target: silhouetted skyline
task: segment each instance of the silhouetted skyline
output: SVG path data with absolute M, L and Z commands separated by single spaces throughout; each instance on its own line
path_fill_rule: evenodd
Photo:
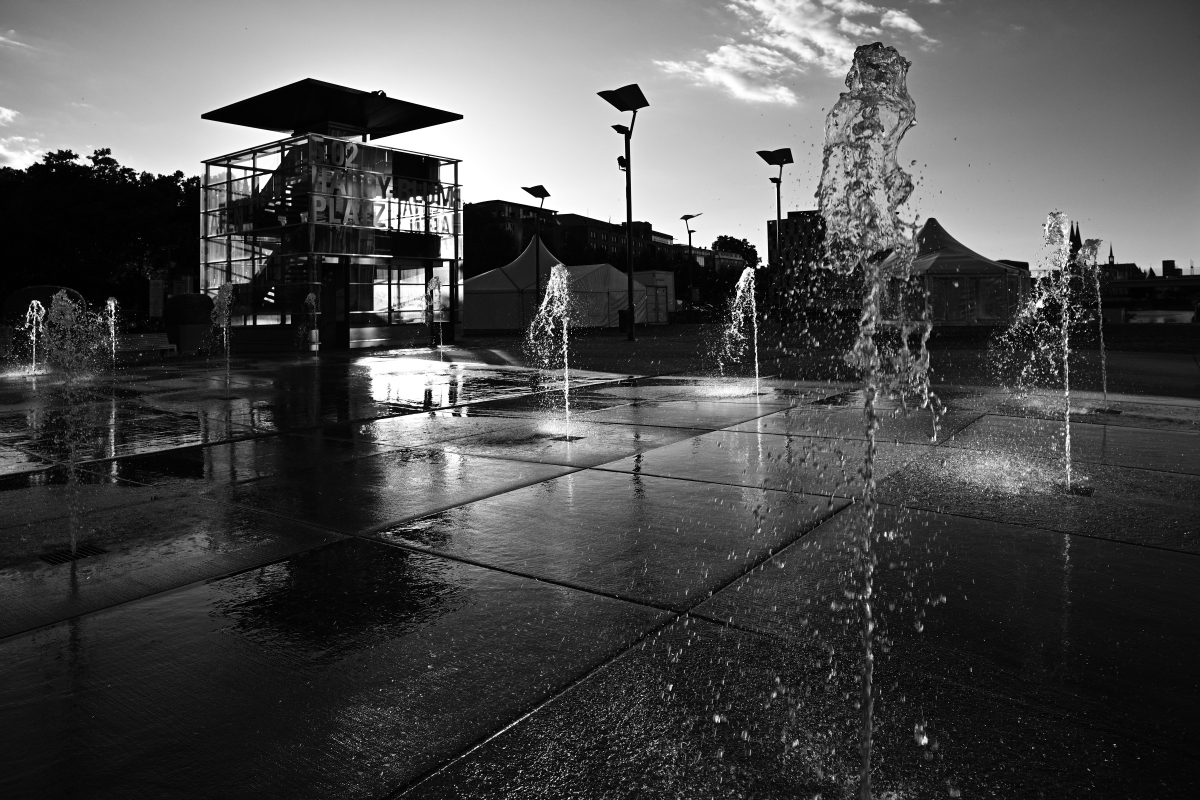
M 1037 260 L 1040 223 L 1052 208 L 1082 222 L 1082 235 L 1111 241 L 1117 258 L 1160 270 L 1161 260 L 1200 261 L 1200 162 L 1193 149 L 1200 121 L 1191 74 L 1200 43 L 1200 12 L 1189 0 L 975 4 L 959 0 L 881 4 L 849 0 L 777 0 L 610 2 L 273 3 L 47 2 L 12 0 L 0 20 L 0 163 L 21 167 L 46 150 L 109 147 L 122 163 L 153 172 L 199 172 L 200 160 L 270 140 L 270 133 L 202 121 L 199 114 L 304 77 L 318 78 L 461 113 L 465 120 L 383 140 L 384 145 L 463 158 L 464 200 L 521 199 L 523 185 L 545 184 L 557 209 L 602 218 L 624 218 L 623 177 L 615 165 L 622 141 L 608 127 L 624 120 L 595 93 L 636 81 L 652 103 L 640 116 L 634 139 L 634 217 L 683 239 L 682 214 L 702 212 L 701 240 L 724 234 L 748 238 L 766 253 L 766 222 L 775 215 L 771 170 L 754 151 L 791 146 L 797 163 L 784 170 L 784 211 L 814 208 L 825 112 L 836 101 L 854 45 L 878 41 L 894 46 L 913 62 L 908 80 L 919 118 L 900 150 L 919 182 L 908 213 L 936 217 L 968 245 L 991 258 Z

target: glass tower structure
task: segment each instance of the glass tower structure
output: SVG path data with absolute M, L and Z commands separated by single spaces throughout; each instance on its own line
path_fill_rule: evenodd
M 431 325 L 439 323 L 444 341 L 450 341 L 460 321 L 462 230 L 459 160 L 383 147 L 328 133 L 306 133 L 205 161 L 201 203 L 201 288 L 212 296 L 224 282 L 233 284 L 234 326 L 305 326 L 319 331 L 320 347 L 335 349 L 409 344 L 429 338 Z

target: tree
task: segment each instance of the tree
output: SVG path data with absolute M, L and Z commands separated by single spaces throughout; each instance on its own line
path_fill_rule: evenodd
M 107 148 L 95 150 L 84 162 L 71 150 L 54 151 L 24 170 L 0 168 L 0 235 L 5 247 L 0 267 L 0 298 L 26 286 L 45 284 L 65 285 L 80 292 L 93 305 L 101 304 L 108 296 L 115 296 L 128 315 L 145 314 L 148 298 L 148 281 L 152 275 L 198 275 L 199 262 L 198 232 L 200 180 L 178 171 L 170 175 L 156 175 L 120 165 Z
M 733 237 L 723 235 L 717 237 L 712 246 L 713 250 L 735 253 L 742 255 L 746 262 L 746 266 L 757 267 L 760 261 L 756 246 L 750 243 L 745 239 L 737 239 Z

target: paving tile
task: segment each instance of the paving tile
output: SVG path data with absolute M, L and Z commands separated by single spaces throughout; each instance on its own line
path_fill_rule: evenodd
M 677 609 L 688 607 L 747 568 L 747 564 L 784 545 L 845 502 L 751 488 L 719 486 L 635 475 L 586 471 L 500 495 L 378 532 L 379 537 L 474 562 Z
M 826 407 L 806 405 L 788 409 L 734 426 L 730 430 L 752 433 L 782 434 L 866 440 L 865 417 L 860 409 Z M 913 409 L 907 415 L 897 410 L 890 410 L 881 415 L 876 436 L 877 442 L 924 444 L 945 441 L 982 414 L 975 411 L 949 411 L 938 419 L 936 441 L 932 414 L 929 410 Z
M 6 476 L 33 472 L 44 470 L 48 465 L 45 461 L 15 448 L 0 445 L 0 476 Z
M 469 456 L 434 447 L 396 450 L 377 456 L 354 459 L 332 468 L 314 468 L 213 489 L 212 497 L 256 509 L 266 510 L 286 518 L 317 524 L 337 531 L 353 533 L 433 513 L 499 493 L 538 483 L 573 471 L 570 467 Z
M 551 419 L 455 439 L 444 443 L 445 449 L 459 453 L 579 467 L 592 467 L 704 434 L 703 430 L 671 427 L 627 425 L 590 422 L 584 417 L 573 417 L 569 425 L 562 419 Z
M 853 676 L 830 673 L 838 658 L 802 642 L 720 627 L 692 618 L 654 636 L 489 741 L 400 795 L 408 800 L 453 797 L 735 797 L 777 799 L 857 796 L 858 732 Z M 1200 787 L 1200 760 L 1170 733 L 1125 727 L 1129 720 L 1088 699 L 1033 689 L 1013 674 L 984 670 L 979 662 L 943 662 L 944 653 L 925 650 L 910 671 L 888 672 L 875 717 L 873 795 L 879 797 L 1054 797 L 1191 798 Z M 913 725 L 924 720 L 928 745 L 916 744 Z
M 728 431 L 717 431 L 604 465 L 603 469 L 715 483 L 762 487 L 790 491 L 851 496 L 861 493 L 861 470 L 866 449 L 864 441 L 748 433 Z M 926 445 L 880 443 L 877 447 L 875 475 L 880 479 L 934 448 Z
M 1200 475 L 1200 431 L 1150 429 L 1096 424 L 1074 420 L 1071 426 L 1072 460 Z M 1035 458 L 1062 459 L 1064 446 L 1064 424 L 1060 421 L 987 415 L 956 435 L 949 445 L 971 449 L 1019 454 Z
M 1106 405 L 1100 392 L 1073 393 L 1071 407 L 1073 419 L 1082 422 L 1092 422 L 1113 427 L 1131 427 L 1147 429 L 1180 430 L 1200 431 L 1200 402 L 1186 398 L 1152 397 L 1139 398 L 1135 395 L 1112 395 Z M 1041 391 L 1027 394 L 999 394 L 991 410 L 999 414 L 1018 417 L 1049 419 L 1063 419 L 1064 406 L 1061 394 Z M 1117 414 L 1103 413 L 1104 409 L 1117 410 Z
M 879 496 L 883 501 L 936 511 L 1191 552 L 1200 552 L 1200 476 L 1135 469 L 1094 463 L 1075 464 L 1072 484 L 1086 487 L 1094 493 L 1089 497 L 1066 493 L 1062 462 L 991 450 L 940 447 L 911 461 L 880 484 Z
M 480 414 L 477 406 L 451 408 L 364 421 L 329 425 L 298 432 L 298 434 L 360 442 L 369 442 L 389 446 L 411 447 L 442 443 L 466 437 L 509 429 L 526 424 L 526 420 Z
M 883 507 L 878 521 L 877 564 L 874 606 L 879 639 L 880 687 L 900 671 L 937 676 L 975 688 L 1012 692 L 1013 703 L 1051 702 L 1066 707 L 1085 707 L 1111 731 L 1123 729 L 1167 749 L 1197 754 L 1191 720 L 1200 709 L 1200 689 L 1192 668 L 1200 650 L 1190 623 L 1200 612 L 1200 601 L 1190 589 L 1200 578 L 1200 559 L 1143 547 L 979 520 Z M 855 553 L 864 522 L 860 507 L 848 509 L 698 608 L 695 613 L 757 631 L 850 652 L 861 650 L 858 606 L 845 598 L 862 584 Z
M 376 455 L 397 448 L 368 441 L 356 441 L 320 435 L 319 429 L 309 435 L 271 434 L 229 442 L 174 449 L 150 454 L 89 463 L 83 468 L 104 473 L 132 482 L 152 486 L 177 485 L 181 487 L 208 488 L 297 471 L 336 465 L 352 459 Z
M 125 602 L 265 564 L 337 540 L 342 536 L 234 506 L 224 506 L 194 497 L 148 502 L 137 506 L 105 510 L 81 516 L 76 525 L 77 541 L 98 547 L 105 552 L 69 563 L 49 564 L 37 558 L 45 552 L 70 549 L 69 527 L 51 522 L 23 526 L 6 531 L 0 554 L 0 638 Z
M 55 797 L 83 794 L 93 798 L 279 796 L 294 798 L 379 798 L 528 711 L 665 619 L 662 612 L 359 540 L 346 540 L 258 570 L 132 603 L 0 642 L 0 745 L 11 767 L 0 774 L 0 796 Z
M 22 473 L 0 477 L 0 531 L 47 521 L 62 520 L 107 508 L 134 506 L 157 499 L 187 496 L 195 492 L 191 487 L 165 486 L 146 486 L 125 481 L 106 473 L 79 469 L 74 481 L 69 481 L 66 467 L 57 465 L 38 472 Z
M 612 422 L 637 425 L 654 425 L 717 430 L 751 420 L 778 410 L 778 406 L 753 403 L 702 401 L 639 401 L 630 404 L 588 413 L 588 420 L 594 422 Z

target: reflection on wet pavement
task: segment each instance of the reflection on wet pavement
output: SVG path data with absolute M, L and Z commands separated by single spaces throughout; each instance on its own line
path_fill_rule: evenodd
M 526 489 L 510 492 L 380 532 L 379 537 L 478 563 L 664 607 L 683 610 L 721 586 L 755 562 L 814 527 L 818 521 L 844 506 L 846 502 L 749 488 L 721 487 L 685 481 L 590 471 L 566 476 Z
M 862 423 L 847 386 L 766 379 L 758 396 L 741 380 L 574 374 L 568 431 L 553 376 L 505 364 L 503 354 L 443 349 L 309 359 L 235 359 L 230 373 L 199 362 L 141 366 L 62 390 L 49 377 L 0 379 L 0 750 L 16 767 L 0 773 L 0 796 L 194 796 L 383 797 L 408 788 L 413 796 L 839 796 L 854 778 L 856 645 L 853 550 L 861 489 Z M 1156 400 L 1174 426 L 1077 425 L 1078 477 L 1096 491 L 1089 497 L 1062 494 L 1049 406 L 1020 419 L 995 415 L 1010 399 L 996 392 L 946 388 L 944 434 L 931 444 L 923 414 L 885 419 L 877 464 L 885 508 L 878 567 L 879 787 L 902 797 L 1100 793 L 1154 797 L 1195 795 L 1195 741 L 1187 722 L 1200 712 L 1190 628 L 1200 495 L 1191 430 L 1200 410 Z M 87 547 L 76 560 L 42 559 L 74 542 Z
M 361 541 L 343 541 L 274 565 L 101 612 L 0 644 L 0 744 L 10 768 L 0 775 L 0 796 L 47 797 L 78 795 L 101 798 L 266 796 L 376 798 L 419 775 L 515 717 L 660 622 L 662 612 Z

